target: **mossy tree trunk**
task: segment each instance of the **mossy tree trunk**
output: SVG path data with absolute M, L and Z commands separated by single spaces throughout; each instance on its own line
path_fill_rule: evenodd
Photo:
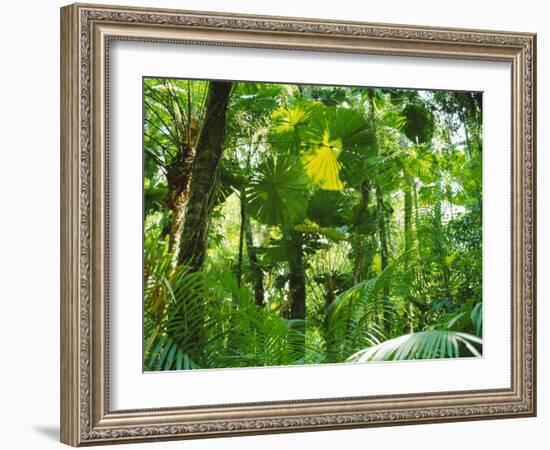
M 192 175 L 189 188 L 189 196 L 181 238 L 178 259 L 178 263 L 188 265 L 196 270 L 201 270 L 206 257 L 208 232 L 212 211 L 216 203 L 216 186 L 219 174 L 219 164 L 222 156 L 226 125 L 226 113 L 232 86 L 232 82 L 214 81 L 210 83 L 205 105 L 205 118 L 198 142 L 192 168 Z

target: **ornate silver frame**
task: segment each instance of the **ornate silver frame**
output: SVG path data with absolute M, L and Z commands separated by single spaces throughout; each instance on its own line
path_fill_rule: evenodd
M 528 416 L 536 415 L 535 256 L 536 241 L 535 180 L 535 130 L 536 38 L 535 34 L 302 19 L 76 4 L 61 9 L 61 387 L 61 441 L 74 446 L 153 440 L 191 438 L 314 430 Z M 426 57 L 508 61 L 512 67 L 512 359 L 512 384 L 509 389 L 312 400 L 153 410 L 110 411 L 108 395 L 108 316 L 106 259 L 108 252 L 106 235 L 108 199 L 106 195 L 107 177 L 106 171 L 108 119 L 106 102 L 108 51 L 110 42 L 115 39 L 166 42 L 190 42 L 215 45 Z

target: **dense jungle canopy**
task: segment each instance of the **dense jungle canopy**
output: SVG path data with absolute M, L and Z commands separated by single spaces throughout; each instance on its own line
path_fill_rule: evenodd
M 147 78 L 144 82 L 144 370 L 163 370 L 355 362 L 478 356 L 482 353 L 482 102 L 481 93 Z

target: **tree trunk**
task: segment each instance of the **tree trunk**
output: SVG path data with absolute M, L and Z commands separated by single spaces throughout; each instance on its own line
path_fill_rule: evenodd
M 243 273 L 244 245 L 246 244 L 248 258 L 254 293 L 256 306 L 263 306 L 264 298 L 263 273 L 258 263 L 256 247 L 254 245 L 251 227 L 250 220 L 246 212 L 246 196 L 243 188 L 240 195 L 240 214 L 241 222 L 240 226 L 239 247 L 237 273 L 237 282 L 240 287 Z
M 168 192 L 165 197 L 166 203 L 172 213 L 168 229 L 169 231 L 169 248 L 173 253 L 174 263 L 177 263 L 181 236 L 185 219 L 185 215 L 189 198 L 189 191 L 193 161 L 195 153 L 194 150 L 186 145 L 182 145 L 181 149 L 174 161 L 168 166 L 166 175 Z
M 186 264 L 196 270 L 201 270 L 206 256 L 208 231 L 211 215 L 215 203 L 219 164 L 222 155 L 226 124 L 226 113 L 232 86 L 232 82 L 224 82 L 214 81 L 209 83 L 209 89 L 206 100 L 204 123 L 200 133 L 192 168 L 192 176 L 189 188 L 189 198 L 181 238 L 178 260 L 179 264 Z
M 407 176 L 405 179 L 406 184 L 404 190 L 404 234 L 405 250 L 406 252 L 412 249 L 413 245 L 412 222 L 412 202 L 411 184 Z
M 305 274 L 302 235 L 300 232 L 294 231 L 290 231 L 290 235 L 294 243 L 293 255 L 288 262 L 289 262 L 290 277 L 289 278 L 289 294 L 291 310 L 290 315 L 290 319 L 305 319 L 306 313 L 306 289 Z
M 376 188 L 376 194 L 378 214 L 378 223 L 380 244 L 381 272 L 387 268 L 389 259 L 388 250 L 388 245 L 386 227 L 385 207 L 384 205 L 382 191 L 378 185 Z M 388 337 L 391 330 L 391 326 L 389 314 L 389 302 L 390 288 L 388 282 L 385 280 L 383 287 L 383 310 L 384 328 Z
M 293 329 L 299 333 L 299 337 L 293 339 L 294 344 L 293 347 L 297 351 L 296 356 L 300 359 L 305 358 L 305 337 L 306 327 L 305 323 L 306 315 L 306 286 L 303 245 L 303 234 L 292 229 L 289 233 L 293 243 L 293 249 L 288 261 L 289 265 L 289 292 L 288 292 L 290 307 L 290 319 L 300 321 L 293 323 Z
M 244 228 L 248 256 L 253 283 L 255 302 L 257 306 L 264 306 L 264 296 L 263 273 L 261 268 L 258 263 L 257 254 L 257 250 L 254 245 L 251 227 L 250 224 L 250 220 L 248 216 L 246 216 L 245 225 L 245 230 Z
M 405 259 L 405 271 L 407 283 L 407 295 L 409 319 L 409 330 L 411 334 L 414 330 L 413 315 L 414 310 L 413 307 L 413 300 L 410 293 L 412 280 L 411 273 L 411 257 L 408 253 L 413 247 L 412 220 L 412 212 L 413 202 L 411 190 L 412 189 L 411 182 L 408 176 L 404 174 L 405 183 L 404 190 L 404 235 L 405 251 L 407 255 Z
M 435 215 L 434 219 L 435 233 L 435 249 L 438 256 L 442 273 L 442 287 L 444 294 L 449 302 L 451 301 L 452 297 L 450 282 L 450 271 L 446 261 L 447 253 L 443 241 L 443 232 L 441 224 L 442 220 L 442 208 L 441 206 L 442 202 L 439 198 L 435 206 Z
M 245 240 L 246 215 L 245 206 L 244 191 L 241 191 L 240 204 L 240 228 L 239 237 L 238 258 L 236 274 L 238 288 L 241 286 L 243 267 L 244 239 Z
M 353 233 L 352 238 L 353 262 L 353 278 L 355 285 L 369 276 L 369 272 L 375 253 L 375 240 L 373 235 L 376 231 L 376 227 L 372 227 L 372 233 L 370 226 L 365 232 L 364 228 Z M 370 198 L 370 185 L 368 181 L 363 181 L 360 187 L 361 194 L 359 207 L 361 212 L 358 218 L 358 223 L 364 224 L 369 223 L 372 219 L 368 209 Z
M 381 273 L 387 268 L 389 259 L 388 244 L 386 228 L 386 217 L 382 191 L 380 185 L 376 182 L 375 190 L 377 210 L 377 221 L 380 244 Z M 389 312 L 389 303 L 390 287 L 386 280 L 383 286 L 383 308 L 382 315 L 385 331 L 388 339 L 391 330 L 391 326 Z M 370 116 L 371 124 L 375 137 L 376 153 L 379 157 L 380 153 L 377 137 L 377 127 L 375 111 L 374 96 L 374 91 L 371 89 L 367 90 L 371 112 Z

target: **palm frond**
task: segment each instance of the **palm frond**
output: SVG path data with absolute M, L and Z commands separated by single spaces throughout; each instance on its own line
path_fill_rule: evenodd
M 288 157 L 279 156 L 275 158 L 270 158 L 258 169 L 258 173 L 251 181 L 245 193 L 248 199 L 248 210 L 253 217 L 260 222 L 269 225 L 286 225 L 291 224 L 304 218 L 306 213 L 308 196 L 307 189 L 309 182 L 300 161 L 294 161 Z
M 144 371 L 174 370 L 186 370 L 199 369 L 200 367 L 191 359 L 187 353 L 183 352 L 176 342 L 166 335 L 158 336 L 155 333 L 147 344 L 144 353 Z
M 421 359 L 455 358 L 467 356 L 481 357 L 482 340 L 476 336 L 465 333 L 446 330 L 428 330 L 409 334 L 388 340 L 356 352 L 347 359 L 348 362 L 362 362 L 408 360 Z

